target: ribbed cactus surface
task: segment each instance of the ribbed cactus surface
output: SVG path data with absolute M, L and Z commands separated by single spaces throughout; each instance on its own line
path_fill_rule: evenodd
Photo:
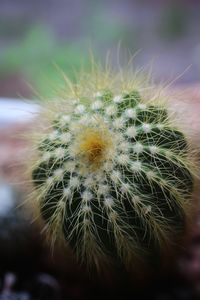
M 183 231 L 188 201 L 191 195 L 193 182 L 188 160 L 188 146 L 184 135 L 171 124 L 167 111 L 162 105 L 158 106 L 143 101 L 139 92 L 135 90 L 117 95 L 108 90 L 94 92 L 90 97 L 66 101 L 67 111 L 63 100 L 59 112 L 53 113 L 50 125 L 37 143 L 38 158 L 32 172 L 32 176 L 37 194 L 41 214 L 54 238 L 63 236 L 79 258 L 89 264 L 98 266 L 107 261 L 119 262 L 126 267 L 131 264 L 139 257 L 159 255 L 166 246 Z

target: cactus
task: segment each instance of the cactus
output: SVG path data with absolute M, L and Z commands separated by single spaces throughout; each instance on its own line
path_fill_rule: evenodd
M 32 176 L 35 192 L 33 201 L 38 203 L 39 210 L 53 241 L 63 238 L 76 254 L 79 260 L 99 269 L 106 263 L 123 265 L 127 269 L 138 260 L 147 258 L 158 257 L 182 234 L 189 208 L 189 204 L 193 187 L 193 179 L 192 162 L 188 143 L 183 133 L 174 125 L 173 120 L 164 104 L 157 101 L 147 101 L 148 91 L 142 83 L 129 81 L 126 87 L 122 81 L 109 74 L 101 73 L 97 76 L 92 75 L 80 80 L 80 85 L 69 83 L 70 91 L 66 93 L 62 100 L 47 105 L 44 116 L 48 121 L 49 127 L 40 129 L 39 136 L 36 140 L 37 156 L 32 167 Z M 44 121 L 43 115 L 39 118 Z

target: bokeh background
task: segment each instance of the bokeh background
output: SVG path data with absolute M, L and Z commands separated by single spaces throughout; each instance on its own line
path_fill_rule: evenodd
M 197 217 L 194 229 L 186 239 L 186 245 L 183 252 L 167 274 L 158 274 L 149 281 L 147 292 L 134 295 L 128 278 L 109 288 L 86 277 L 86 272 L 80 268 L 71 257 L 67 259 L 59 249 L 52 254 L 41 233 L 40 224 L 32 223 L 30 213 L 20 205 L 27 199 L 27 189 L 24 166 L 28 144 L 22 138 L 34 124 L 33 117 L 40 107 L 35 102 L 37 93 L 45 97 L 51 97 L 53 87 L 62 83 L 59 67 L 74 81 L 74 72 L 82 68 L 88 69 L 90 64 L 89 54 L 91 49 L 96 60 L 103 61 L 110 50 L 113 67 L 117 67 L 116 60 L 118 53 L 122 64 L 127 62 L 131 55 L 138 52 L 134 60 L 134 68 L 152 65 L 155 81 L 173 82 L 172 89 L 179 89 L 189 100 L 190 96 L 194 101 L 187 104 L 188 112 L 192 109 L 195 122 L 191 123 L 191 128 L 195 128 L 200 119 L 200 0 L 0 0 L 0 300 L 13 299 L 23 300 L 36 299 L 109 299 L 113 296 L 117 299 L 136 299 L 179 300 L 200 299 L 200 222 Z
M 135 63 L 140 65 L 149 64 L 153 59 L 155 77 L 164 80 L 180 75 L 187 67 L 191 66 L 190 70 L 178 80 L 185 83 L 194 82 L 200 80 L 200 1 L 196 0 L 103 0 L 50 0 L 46 1 L 36 0 L 0 0 L 0 96 L 15 96 L 19 93 L 30 98 L 31 92 L 24 82 L 31 84 L 41 92 L 48 93 L 49 80 L 58 80 L 58 75 L 54 63 L 66 71 L 69 76 L 73 79 L 73 69 L 79 69 L 82 64 L 88 65 L 88 48 L 92 49 L 96 56 L 102 58 L 110 50 L 115 53 L 120 42 L 121 45 L 121 57 L 126 59 L 125 50 L 129 50 L 133 54 L 140 49 L 140 54 L 136 56 Z

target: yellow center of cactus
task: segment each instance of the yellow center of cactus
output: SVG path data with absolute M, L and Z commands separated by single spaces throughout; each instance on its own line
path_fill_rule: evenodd
M 109 157 L 109 153 L 113 145 L 111 136 L 108 130 L 100 128 L 85 128 L 77 138 L 78 142 L 77 143 L 77 154 L 81 157 L 81 161 L 88 167 L 92 169 L 92 172 L 96 170 L 100 167 L 101 163 L 105 162 Z

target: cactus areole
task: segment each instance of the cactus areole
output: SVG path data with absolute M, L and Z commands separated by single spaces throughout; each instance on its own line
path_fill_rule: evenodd
M 117 94 L 108 89 L 92 91 L 90 96 L 64 100 L 57 107 L 57 111 L 50 110 L 51 117 L 48 128 L 41 133 L 36 145 L 38 156 L 31 171 L 41 215 L 54 239 L 63 237 L 76 254 L 79 259 L 98 268 L 104 262 L 119 262 L 126 267 L 133 263 L 137 258 L 150 257 L 160 254 L 167 245 L 183 232 L 184 225 L 193 184 L 188 155 L 188 145 L 183 133 L 174 126 L 170 119 L 166 108 L 162 105 L 156 105 L 142 99 L 140 89 L 133 88 L 128 91 Z

